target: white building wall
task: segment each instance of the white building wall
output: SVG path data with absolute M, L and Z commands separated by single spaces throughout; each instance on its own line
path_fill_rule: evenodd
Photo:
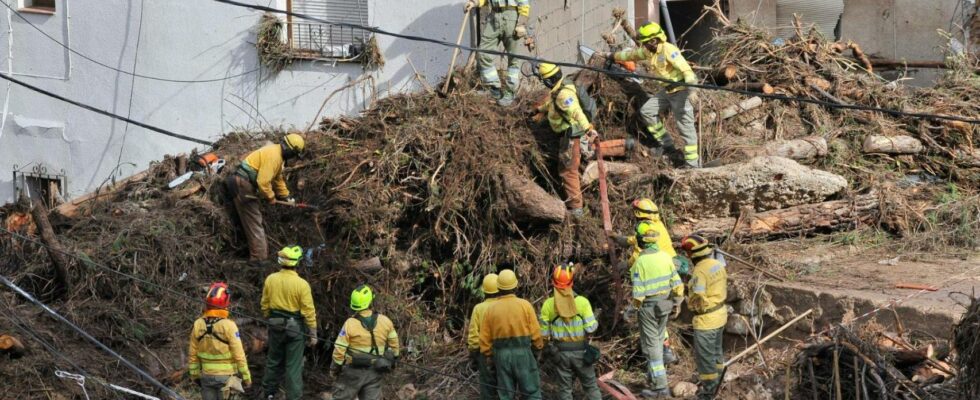
M 0 70 L 28 83 L 89 105 L 175 132 L 211 141 L 230 131 L 278 127 L 306 128 L 327 96 L 365 73 L 359 64 L 299 61 L 272 77 L 266 71 L 209 83 L 172 83 L 134 77 L 98 65 L 73 54 L 44 36 L 5 8 L 0 9 Z M 21 14 L 49 35 L 90 58 L 119 69 L 143 75 L 184 80 L 197 80 L 231 76 L 256 69 L 259 63 L 254 44 L 259 12 L 206 0 L 58 0 L 55 15 Z M 67 196 L 74 197 L 93 190 L 105 182 L 132 175 L 163 155 L 187 151 L 204 146 L 169 137 L 60 102 L 24 88 L 0 80 L 0 195 L 0 204 L 13 200 L 12 166 L 44 165 L 50 174 L 64 170 L 68 176 Z M 461 23 L 463 0 L 369 0 L 369 24 L 394 32 L 454 41 Z M 433 86 L 445 74 L 451 55 L 451 48 L 382 36 L 377 37 L 387 63 L 381 71 L 370 72 L 379 95 L 419 89 L 409 58 Z M 579 31 L 610 23 L 607 14 L 581 19 L 582 10 L 596 11 L 594 4 L 619 3 L 631 9 L 628 1 L 569 0 L 570 8 L 552 11 L 554 17 L 576 19 L 568 39 L 573 43 L 582 38 Z M 320 117 L 354 113 L 366 106 L 371 90 L 369 83 L 335 94 Z M 285 0 L 254 0 L 254 4 L 285 9 Z M 18 0 L 0 0 L 16 8 Z M 465 62 L 465 52 L 458 62 Z

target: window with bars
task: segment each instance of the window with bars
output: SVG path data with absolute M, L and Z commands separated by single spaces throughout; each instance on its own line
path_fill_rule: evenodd
M 56 10 L 56 4 L 55 0 L 20 0 L 19 5 L 19 11 L 24 12 L 46 14 L 53 14 Z
M 290 46 L 302 57 L 334 59 L 355 59 L 364 52 L 365 44 L 369 37 L 369 32 L 355 28 L 326 24 L 296 17 L 289 17 L 287 21 L 287 33 Z M 287 0 L 287 6 L 292 12 L 309 16 L 331 22 L 347 23 L 368 26 L 368 0 Z

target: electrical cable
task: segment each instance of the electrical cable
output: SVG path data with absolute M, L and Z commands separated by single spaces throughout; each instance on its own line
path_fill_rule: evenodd
M 164 135 L 192 142 L 210 146 L 215 144 L 209 141 L 180 134 L 125 117 L 78 102 L 26 83 L 10 76 L 4 73 L 0 73 L 0 78 L 11 82 L 31 90 L 67 103 L 113 118 L 133 124 Z
M 0 281 L 2 283 L 25 299 L 41 308 L 50 315 L 59 321 L 69 326 L 73 330 L 122 363 L 168 395 L 179 400 L 186 400 L 174 391 L 161 383 L 154 378 L 148 373 L 138 367 L 125 358 L 120 355 L 91 335 L 43 303 L 38 300 L 8 279 L 6 276 L 0 275 Z
M 504 56 L 536 63 L 549 63 L 560 66 L 588 70 L 603 73 L 607 75 L 625 78 L 641 78 L 674 85 L 708 90 L 723 91 L 790 102 L 807 103 L 833 108 L 876 112 L 888 115 L 927 119 L 936 119 L 958 121 L 974 124 L 980 124 L 980 119 L 958 116 L 911 112 L 860 105 L 842 104 L 806 98 L 772 94 L 759 93 L 745 90 L 712 85 L 686 83 L 682 81 L 675 81 L 651 75 L 625 71 L 619 71 L 580 64 L 550 60 L 513 53 L 475 48 L 470 46 L 419 36 L 391 32 L 378 28 L 343 22 L 333 22 L 299 13 L 263 6 L 248 4 L 232 0 L 212 0 L 220 3 L 272 13 L 281 14 L 330 25 L 362 30 L 381 35 L 394 37 L 413 41 L 429 43 L 472 52 L 489 54 L 497 56 Z
M 87 266 L 91 265 L 116 274 L 137 282 L 149 285 L 175 297 L 183 299 L 193 303 L 206 304 L 203 299 L 196 298 L 163 285 L 158 284 L 131 274 L 106 266 L 89 258 L 85 258 L 65 250 L 54 248 L 42 242 L 0 226 L 0 230 L 21 239 L 41 246 L 49 250 L 57 252 L 80 261 Z M 430 374 L 437 375 L 478 386 L 487 386 L 499 391 L 510 392 L 516 394 L 524 395 L 523 391 L 506 388 L 491 384 L 486 384 L 463 377 L 454 375 L 405 361 L 399 361 L 398 365 L 404 365 Z M 229 310 L 230 314 L 250 319 L 267 327 L 272 326 L 266 319 L 256 317 L 240 311 Z M 377 356 L 365 351 L 360 350 L 334 342 L 330 342 L 337 347 L 344 348 L 348 351 L 373 356 Z M 307 338 L 313 338 L 311 334 L 304 332 L 299 333 Z M 5 280 L 4 276 L 0 275 L 0 280 Z
M 40 28 L 32 23 L 18 11 L 13 8 L 5 1 L 0 2 L 15 15 L 46 37 L 71 53 L 102 67 L 124 74 L 145 79 L 159 81 L 177 83 L 203 83 L 218 82 L 248 75 L 258 71 L 260 67 L 239 74 L 218 78 L 199 80 L 191 80 L 173 79 L 157 77 L 139 74 L 132 72 L 119 69 L 103 63 L 73 49 L 51 36 Z

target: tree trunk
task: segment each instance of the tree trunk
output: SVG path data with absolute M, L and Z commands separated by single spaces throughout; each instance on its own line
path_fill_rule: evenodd
M 761 98 L 757 97 L 753 97 L 746 99 L 737 104 L 729 106 L 722 110 L 720 114 L 722 120 L 727 119 L 746 111 L 756 108 L 762 105 L 763 102 Z M 716 113 L 712 112 L 706 116 L 705 121 L 713 121 L 716 117 Z
M 711 74 L 712 78 L 716 84 L 721 85 L 725 85 L 732 81 L 736 77 L 738 68 L 734 65 L 729 64 L 717 68 L 712 70 Z
M 68 260 L 66 256 L 67 253 L 61 245 L 55 234 L 48 218 L 48 210 L 42 201 L 34 201 L 31 212 L 35 223 L 40 233 L 41 239 L 45 245 L 54 268 L 54 277 L 57 289 L 64 295 L 70 288 L 68 280 L 67 268 L 69 264 Z
M 767 144 L 757 151 L 758 155 L 776 156 L 796 160 L 812 160 L 826 156 L 828 153 L 828 144 L 824 138 L 812 136 L 800 139 L 774 142 Z
M 904 135 L 894 136 L 870 135 L 865 138 L 863 143 L 862 150 L 865 153 L 904 154 L 916 154 L 923 151 L 924 147 L 921 141 L 910 136 L 902 136 Z
M 515 219 L 522 222 L 561 223 L 565 217 L 565 206 L 563 201 L 553 196 L 532 181 L 519 175 L 512 171 L 502 172 L 502 179 L 508 207 Z

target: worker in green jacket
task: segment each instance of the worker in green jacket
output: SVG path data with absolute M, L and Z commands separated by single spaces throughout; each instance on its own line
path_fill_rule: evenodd
M 475 7 L 483 7 L 489 2 L 492 12 L 483 28 L 480 39 L 479 50 L 497 50 L 499 45 L 503 44 L 505 53 L 515 54 L 518 48 L 518 43 L 527 36 L 530 7 L 528 0 L 468 0 L 465 6 L 467 12 Z M 508 65 L 507 72 L 507 87 L 502 87 L 495 64 L 496 56 L 481 52 L 478 56 L 478 66 L 480 75 L 483 82 L 487 87 L 492 97 L 502 106 L 508 106 L 512 104 L 520 83 L 520 60 L 512 56 L 507 56 Z
M 554 366 L 558 376 L 559 400 L 572 400 L 573 387 L 576 379 L 580 380 L 586 400 L 601 400 L 601 393 L 598 386 L 595 365 L 599 355 L 597 349 L 589 344 L 589 335 L 593 334 L 599 326 L 593 313 L 591 304 L 587 298 L 576 294 L 573 290 L 574 269 L 572 263 L 558 265 L 554 270 L 552 276 L 554 295 L 546 300 L 542 306 L 540 315 L 541 337 L 549 343 L 545 346 L 547 357 Z

